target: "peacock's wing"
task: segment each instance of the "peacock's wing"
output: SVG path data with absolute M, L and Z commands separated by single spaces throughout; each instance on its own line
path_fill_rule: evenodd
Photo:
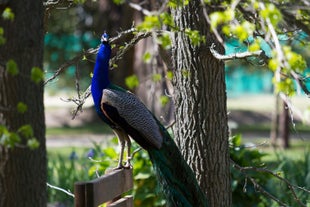
M 114 89 L 104 89 L 102 95 L 101 104 L 101 108 L 103 112 L 115 125 L 122 128 L 134 139 L 142 146 L 146 148 L 150 146 L 160 149 L 162 145 L 163 139 L 160 129 L 155 119 L 150 111 L 146 107 L 135 95 L 131 93 L 126 91 L 122 91 Z

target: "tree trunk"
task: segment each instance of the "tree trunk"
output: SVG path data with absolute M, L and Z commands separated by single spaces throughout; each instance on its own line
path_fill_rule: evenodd
M 7 7 L 11 8 L 15 16 L 14 20 L 5 20 L 0 17 L 0 25 L 4 30 L 5 44 L 0 46 L 0 125 L 4 125 L 11 131 L 15 132 L 20 127 L 26 124 L 32 125 L 35 136 L 41 145 L 38 149 L 32 150 L 27 147 L 18 146 L 10 148 L 0 145 L 0 207 L 9 207 L 22 206 L 26 207 L 41 206 L 46 206 L 46 176 L 47 172 L 46 167 L 45 128 L 43 97 L 43 82 L 37 84 L 31 80 L 31 69 L 34 67 L 42 68 L 43 54 L 43 39 L 44 35 L 43 26 L 43 4 L 42 0 L 25 1 L 15 0 L 10 0 L 6 5 L 0 4 L 0 14 Z M 6 72 L 6 64 L 10 59 L 14 60 L 18 66 L 19 74 L 13 76 Z M 28 109 L 25 113 L 19 113 L 16 108 L 18 102 L 22 102 L 27 105 Z M 22 139 L 22 144 L 26 144 L 26 140 Z
M 279 94 L 275 94 L 275 105 L 274 110 L 272 114 L 271 126 L 271 130 L 270 134 L 271 144 L 273 147 L 277 147 L 277 139 L 279 136 L 279 105 L 280 99 Z
M 187 6 L 177 8 L 172 11 L 176 25 L 182 30 L 186 28 L 197 30 L 206 37 L 206 43 L 199 46 L 193 46 L 184 32 L 179 32 L 174 36 L 173 45 L 173 60 L 175 69 L 174 74 L 174 97 L 176 108 L 176 121 L 174 129 L 175 138 L 185 158 L 194 171 L 202 189 L 206 192 L 209 203 L 211 207 L 224 207 L 231 206 L 232 202 L 230 182 L 230 166 L 227 119 L 225 78 L 223 62 L 216 60 L 210 53 L 209 48 L 212 43 L 218 44 L 215 49 L 223 51 L 223 47 L 219 45 L 213 35 L 211 34 L 209 26 L 203 17 L 201 4 L 201 0 L 191 0 Z
M 282 105 L 282 112 L 280 116 L 280 120 L 279 131 L 281 138 L 281 145 L 284 149 L 288 149 L 290 146 L 289 140 L 290 134 L 290 123 L 289 110 L 287 105 L 283 100 L 281 101 Z

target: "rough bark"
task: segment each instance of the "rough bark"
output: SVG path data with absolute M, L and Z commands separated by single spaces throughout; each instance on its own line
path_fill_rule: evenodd
M 43 4 L 41 0 L 28 1 L 12 0 L 5 4 L 0 5 L 0 14 L 7 7 L 11 8 L 15 16 L 13 21 L 0 19 L 0 25 L 4 30 L 5 44 L 0 46 L 0 125 L 4 125 L 11 131 L 15 131 L 23 125 L 28 124 L 32 126 L 35 136 L 40 143 L 40 147 L 35 150 L 23 147 L 8 148 L 0 145 L 0 206 L 6 207 L 25 206 L 46 206 L 46 160 L 45 137 L 45 126 L 43 96 L 43 83 L 35 84 L 31 79 L 31 70 L 33 66 L 42 68 L 43 54 L 43 38 L 44 34 L 43 27 Z M 19 74 L 15 76 L 8 74 L 5 67 L 6 63 L 9 59 L 13 59 L 18 64 Z M 18 102 L 23 102 L 28 106 L 28 110 L 24 113 L 19 113 L 16 109 Z M 23 140 L 24 145 L 27 140 Z
M 203 16 L 201 4 L 201 0 L 191 0 L 189 5 L 172 11 L 177 26 L 182 30 L 188 28 L 195 30 L 199 30 L 206 38 L 206 43 L 199 46 L 193 46 L 184 32 L 179 32 L 175 34 L 173 42 L 174 72 L 174 99 L 176 107 L 176 121 L 174 129 L 176 140 L 185 158 L 195 172 L 200 185 L 206 192 L 210 206 L 215 207 L 224 207 L 231 206 L 232 203 L 230 181 L 230 172 L 229 151 L 226 100 L 226 91 L 224 71 L 224 64 L 213 57 L 208 49 L 212 43 L 216 43 L 218 50 L 223 50 L 211 33 L 208 25 Z

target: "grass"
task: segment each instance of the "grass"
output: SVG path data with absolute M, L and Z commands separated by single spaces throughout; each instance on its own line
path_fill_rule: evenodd
M 80 126 L 73 127 L 71 126 L 57 127 L 47 128 L 46 133 L 48 135 L 70 135 L 89 134 L 110 134 L 114 133 L 112 131 L 107 125 L 100 122 L 101 123 L 90 123 Z

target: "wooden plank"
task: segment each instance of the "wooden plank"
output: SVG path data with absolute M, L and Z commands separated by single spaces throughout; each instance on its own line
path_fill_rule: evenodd
M 108 174 L 104 175 L 99 178 L 89 181 L 83 182 L 79 182 L 75 183 L 75 207 L 92 207 L 97 206 L 114 198 L 133 188 L 132 169 L 121 169 L 119 170 L 115 170 Z M 84 193 L 82 192 L 84 187 Z
M 133 196 L 129 195 L 131 196 L 126 196 L 112 203 L 107 205 L 107 207 L 133 207 Z
M 75 198 L 74 196 L 75 207 L 85 207 L 85 187 L 84 183 L 80 182 L 76 182 L 78 183 L 75 183 L 74 188 L 74 192 Z

